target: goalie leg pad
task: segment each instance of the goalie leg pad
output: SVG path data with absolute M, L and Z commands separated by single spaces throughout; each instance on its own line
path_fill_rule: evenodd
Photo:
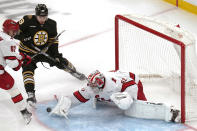
M 127 116 L 138 118 L 147 119 L 155 119 L 164 120 L 168 122 L 172 121 L 173 122 L 179 122 L 180 120 L 180 113 L 176 111 L 179 111 L 174 109 L 173 108 L 162 103 L 155 103 L 144 101 L 137 100 L 133 102 L 133 104 L 123 113 Z
M 152 103 L 144 101 L 136 100 L 138 101 L 134 101 L 132 105 L 124 112 L 125 114 L 126 115 L 132 117 L 140 118 L 149 119 L 160 119 L 164 120 L 165 118 L 165 106 L 163 104 L 159 103 Z

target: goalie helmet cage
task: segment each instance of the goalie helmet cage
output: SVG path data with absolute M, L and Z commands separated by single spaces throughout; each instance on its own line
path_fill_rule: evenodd
M 125 70 L 130 71 L 149 79 L 153 77 L 164 78 L 170 79 L 174 82 L 175 79 L 180 79 L 174 90 L 179 90 L 178 92 L 180 96 L 181 122 L 183 123 L 186 121 L 197 120 L 197 113 L 195 110 L 196 106 L 193 107 L 192 104 L 197 106 L 197 87 L 195 81 L 197 77 L 197 69 L 196 71 L 197 63 L 197 58 L 195 52 L 195 40 L 192 34 L 182 29 L 168 23 L 165 23 L 157 20 L 142 16 L 126 15 L 116 15 L 115 20 L 115 69 Z

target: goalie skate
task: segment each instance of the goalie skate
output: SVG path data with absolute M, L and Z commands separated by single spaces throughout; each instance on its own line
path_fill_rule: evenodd
M 31 120 L 32 113 L 31 113 L 26 109 L 25 109 L 21 111 L 21 113 L 26 124 L 29 124 Z
M 180 111 L 175 109 L 171 109 L 172 116 L 171 121 L 172 122 L 180 123 L 181 122 L 181 118 Z

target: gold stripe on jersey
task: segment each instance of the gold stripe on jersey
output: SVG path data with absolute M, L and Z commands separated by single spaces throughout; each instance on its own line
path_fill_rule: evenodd
M 53 37 L 48 39 L 52 40 L 55 40 L 57 38 L 55 37 Z
M 31 49 L 23 44 L 24 43 L 20 42 L 19 49 L 23 51 L 32 53 L 36 54 L 37 52 L 35 50 Z
M 57 38 L 49 38 L 48 42 L 51 43 L 58 44 L 59 42 L 59 41 L 55 39 Z
M 60 41 L 57 41 L 53 42 L 53 44 L 58 44 L 59 42 Z

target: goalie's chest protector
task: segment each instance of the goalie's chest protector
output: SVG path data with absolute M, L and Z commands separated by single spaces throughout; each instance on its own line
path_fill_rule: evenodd
M 124 74 L 121 74 L 117 72 L 105 72 L 107 73 L 103 73 L 105 77 L 105 85 L 102 92 L 99 93 L 99 97 L 106 99 L 104 100 L 109 100 L 111 95 L 114 93 L 119 92 L 121 92 L 122 86 L 122 80 L 132 79 L 129 76 L 128 74 L 128 76 Z

